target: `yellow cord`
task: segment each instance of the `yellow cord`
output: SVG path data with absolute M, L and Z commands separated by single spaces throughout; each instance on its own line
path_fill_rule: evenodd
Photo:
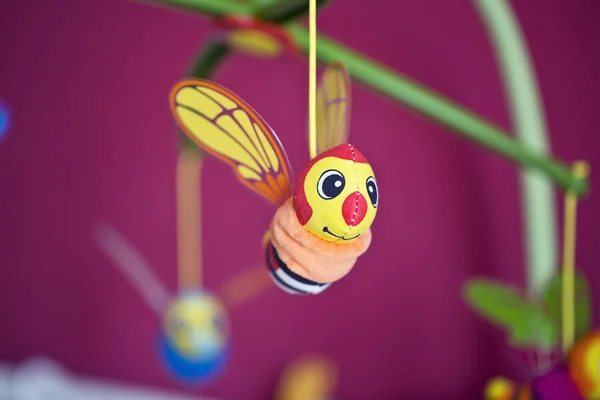
M 180 290 L 199 288 L 202 282 L 201 237 L 201 215 L 200 176 L 202 161 L 201 157 L 194 153 L 182 149 L 179 158 L 177 168 L 177 188 L 178 248 L 178 278 Z
M 563 237 L 562 304 L 563 313 L 562 327 L 563 351 L 565 355 L 568 354 L 574 343 L 575 329 L 575 317 L 574 313 L 575 305 L 575 255 L 576 233 L 577 205 L 578 198 L 577 194 L 572 191 L 566 191 L 565 200 Z M 576 162 L 573 166 L 573 176 L 579 179 L 585 179 L 589 172 L 589 167 L 587 163 L 583 162 Z
M 316 74 L 317 76 L 316 66 L 316 0 L 309 0 L 309 151 L 311 159 L 317 156 L 316 135 Z

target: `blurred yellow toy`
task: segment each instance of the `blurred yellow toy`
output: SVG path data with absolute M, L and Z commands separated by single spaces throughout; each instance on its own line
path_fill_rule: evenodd
M 330 398 L 337 383 L 338 375 L 338 370 L 334 363 L 328 359 L 320 356 L 312 355 L 307 355 L 296 360 L 286 368 L 280 382 L 275 396 L 275 400 L 324 400 Z
M 502 377 L 497 377 L 490 380 L 487 384 L 485 390 L 485 395 L 484 400 L 531 400 L 531 388 L 527 385 L 518 385 L 512 381 L 509 380 Z
M 289 54 L 294 54 L 298 51 L 297 47 L 286 31 L 280 25 L 266 22 L 249 16 L 234 15 L 230 15 L 219 18 L 215 21 L 218 28 L 220 28 L 223 35 L 223 41 L 230 47 L 239 52 L 259 57 L 274 58 L 280 56 L 285 52 Z
M 213 356 L 220 353 L 227 345 L 227 334 L 228 330 L 226 312 L 223 306 L 217 298 L 200 291 L 195 291 L 181 294 L 172 300 L 168 307 L 163 319 L 164 330 L 168 340 L 177 349 L 179 353 L 192 359 Z
M 575 344 L 569 356 L 568 362 L 568 366 L 571 377 L 576 383 L 583 396 L 587 399 L 600 399 L 600 331 L 593 331 L 585 336 Z

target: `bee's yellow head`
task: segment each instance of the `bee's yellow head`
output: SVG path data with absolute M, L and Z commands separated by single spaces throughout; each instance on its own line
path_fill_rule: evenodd
M 222 305 L 215 297 L 203 292 L 188 292 L 175 299 L 169 306 L 163 321 L 166 338 L 180 354 L 189 358 L 200 359 L 215 357 L 223 351 L 227 343 L 227 323 L 226 314 Z
M 353 146 L 349 144 L 342 144 L 321 154 L 309 162 L 297 179 L 294 191 L 294 207 L 300 223 L 313 234 L 327 241 L 342 243 L 347 243 L 357 238 L 370 227 L 376 215 L 379 198 L 378 189 L 372 168 L 364 156 Z

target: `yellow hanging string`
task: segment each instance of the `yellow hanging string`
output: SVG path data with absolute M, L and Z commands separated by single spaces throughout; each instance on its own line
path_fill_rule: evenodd
M 317 63 L 316 50 L 316 0 L 309 0 L 309 153 L 311 159 L 317 156 L 316 135 L 317 126 L 316 121 L 316 77 L 317 73 L 316 68 Z
M 562 302 L 562 314 L 563 314 L 562 327 L 563 353 L 568 354 L 574 342 L 575 330 L 575 317 L 574 313 L 575 305 L 575 255 L 576 233 L 577 205 L 578 195 L 572 191 L 566 191 L 565 199 L 563 237 Z M 573 174 L 575 178 L 582 179 L 586 179 L 589 172 L 589 167 L 587 163 L 583 162 L 577 162 L 573 164 Z
M 202 282 L 201 237 L 201 216 L 200 176 L 202 161 L 201 156 L 186 150 L 182 150 L 179 156 L 177 168 L 177 190 L 178 268 L 179 290 L 199 288 Z

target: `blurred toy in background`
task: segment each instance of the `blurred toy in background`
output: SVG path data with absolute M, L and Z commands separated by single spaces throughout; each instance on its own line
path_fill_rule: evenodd
M 180 155 L 177 170 L 178 250 L 178 269 L 179 291 L 176 296 L 171 296 L 152 271 L 150 265 L 144 258 L 115 228 L 105 223 L 95 227 L 95 240 L 97 244 L 129 280 L 149 306 L 162 320 L 162 329 L 159 336 L 160 354 L 170 370 L 177 376 L 187 382 L 202 383 L 214 378 L 223 370 L 228 358 L 230 340 L 229 322 L 227 309 L 237 306 L 270 287 L 270 281 L 262 266 L 250 268 L 227 283 L 216 295 L 202 286 L 200 222 L 200 176 L 202 159 L 200 154 L 183 150 Z
M 502 328 L 507 332 L 510 346 L 521 351 L 534 352 L 533 357 L 527 356 L 529 360 L 533 359 L 532 376 L 529 382 L 519 384 L 502 377 L 496 377 L 490 380 L 485 389 L 485 400 L 503 400 L 600 399 L 600 331 L 590 329 L 593 312 L 588 281 L 582 273 L 578 273 L 575 282 L 575 344 L 565 357 L 561 357 L 558 348 L 560 336 L 560 327 L 563 319 L 561 306 L 562 276 L 558 275 L 546 288 L 542 301 L 527 300 L 525 293 L 498 282 L 486 279 L 475 279 L 470 281 L 465 292 L 465 297 L 470 306 L 490 322 Z
M 503 377 L 495 377 L 487 383 L 485 390 L 484 400 L 525 400 L 532 399 L 531 390 L 530 386 L 526 384 L 519 385 L 514 382 Z
M 0 99 L 0 142 L 2 142 L 8 133 L 10 126 L 10 114 L 9 109 L 7 103 Z
M 226 362 L 229 339 L 227 314 L 224 307 L 215 295 L 206 290 L 199 289 L 180 292 L 178 296 L 171 296 L 152 271 L 151 267 L 138 251 L 110 225 L 102 224 L 96 230 L 96 243 L 112 260 L 115 264 L 130 281 L 146 302 L 157 314 L 162 321 L 162 330 L 159 336 L 160 353 L 171 370 L 183 379 L 198 382 L 207 381 L 220 372 Z
M 338 371 L 336 365 L 329 359 L 325 357 L 317 355 L 305 355 L 296 360 L 288 365 L 279 383 L 275 396 L 275 400 L 324 400 L 333 399 L 333 392 L 337 383 L 338 375 Z
M 271 277 L 278 286 L 287 292 L 297 294 L 318 294 L 350 272 L 357 260 L 368 248 L 371 242 L 370 227 L 375 217 L 379 201 L 378 189 L 372 168 L 365 157 L 352 145 L 347 143 L 350 113 L 350 79 L 342 63 L 333 63 L 326 70 L 319 85 L 316 107 L 316 138 L 310 139 L 317 144 L 311 150 L 311 160 L 297 178 L 293 194 L 291 187 L 291 169 L 286 153 L 274 131 L 248 104 L 223 86 L 206 80 L 186 79 L 177 84 L 171 94 L 171 108 L 176 121 L 185 133 L 202 148 L 231 166 L 241 183 L 279 207 L 263 240 Z
M 163 334 L 160 339 L 160 347 L 163 358 L 177 375 L 194 381 L 207 380 L 213 377 L 221 371 L 227 359 L 229 341 L 228 316 L 223 306 L 216 296 L 205 290 L 197 290 L 179 294 L 167 308 L 163 321 Z
M 232 15 L 219 18 L 215 21 L 217 27 L 221 33 L 221 41 L 238 52 L 258 57 L 269 58 L 275 58 L 281 56 L 286 52 L 289 54 L 296 54 L 299 50 L 284 28 L 280 24 L 269 23 L 247 16 L 236 16 Z
M 476 278 L 468 280 L 464 289 L 464 299 L 470 307 L 489 322 L 508 333 L 508 346 L 520 351 L 533 352 L 533 375 L 527 384 L 516 384 L 507 379 L 495 377 L 485 387 L 485 398 L 491 400 L 527 399 L 544 400 L 563 400 L 598 399 L 600 383 L 600 342 L 598 333 L 590 333 L 592 310 L 589 284 L 585 276 L 575 268 L 576 228 L 578 194 L 571 188 L 565 192 L 565 204 L 563 230 L 563 258 L 560 273 L 550 277 L 549 282 L 541 287 L 541 293 L 526 293 L 508 285 L 488 279 Z M 589 165 L 583 161 L 578 161 L 572 167 L 573 175 L 578 179 L 588 179 Z M 561 352 L 556 351 L 562 343 Z
M 227 319 L 225 311 L 219 300 L 211 294 L 205 291 L 199 290 L 181 293 L 169 306 L 163 322 L 169 338 L 169 342 L 174 343 L 176 348 L 185 355 L 192 356 L 205 352 L 208 354 L 217 353 L 224 347 Z
M 590 399 L 600 399 L 600 331 L 596 330 L 587 334 L 577 342 L 571 351 L 568 360 L 568 370 L 572 378 L 585 398 Z
M 527 384 L 518 384 L 504 378 L 494 378 L 486 385 L 485 398 L 487 400 L 583 400 L 587 398 L 582 396 L 581 392 L 573 380 L 568 371 L 561 367 L 557 367 L 546 374 L 533 378 L 531 382 Z

